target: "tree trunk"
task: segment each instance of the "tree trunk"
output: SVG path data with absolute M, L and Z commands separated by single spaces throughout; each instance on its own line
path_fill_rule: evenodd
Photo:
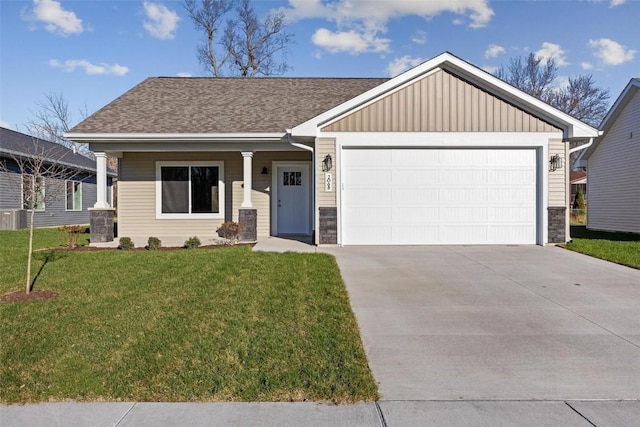
M 30 294 L 31 288 L 31 268 L 32 260 L 33 244 L 34 222 L 35 209 L 30 209 L 30 231 L 29 235 L 28 256 L 27 266 L 26 287 L 26 294 Z

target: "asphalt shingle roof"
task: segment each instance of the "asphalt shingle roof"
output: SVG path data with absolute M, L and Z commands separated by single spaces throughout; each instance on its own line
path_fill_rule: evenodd
M 200 78 L 156 77 L 145 80 L 73 128 L 70 132 L 77 133 L 261 133 L 283 132 L 389 80 L 377 78 Z

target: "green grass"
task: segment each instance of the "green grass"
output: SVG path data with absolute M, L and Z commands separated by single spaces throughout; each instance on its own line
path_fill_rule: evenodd
M 46 262 L 33 288 L 55 290 L 62 295 L 56 300 L 0 304 L 1 326 L 0 341 L 0 400 L 5 403 L 55 401 L 70 399 L 84 401 L 328 401 L 343 403 L 377 399 L 377 388 L 370 372 L 342 279 L 333 257 L 323 254 L 295 254 L 253 253 L 248 246 L 223 248 L 168 251 L 101 251 L 41 253 L 34 267 L 36 271 Z M 0 235 L 0 293 L 22 289 L 27 233 L 2 231 Z M 61 233 L 54 229 L 39 229 L 36 234 L 36 247 L 52 247 L 62 243 Z
M 585 225 L 572 225 L 571 230 L 572 242 L 566 244 L 566 248 L 574 251 L 620 264 L 640 269 L 640 235 L 629 233 L 618 233 L 587 230 Z

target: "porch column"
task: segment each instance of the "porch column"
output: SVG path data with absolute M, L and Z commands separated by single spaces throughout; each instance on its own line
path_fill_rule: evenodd
M 96 202 L 93 208 L 89 208 L 90 234 L 90 244 L 109 242 L 114 241 L 114 218 L 115 210 L 108 205 L 107 200 L 107 177 L 106 152 L 95 152 L 96 162 L 96 187 L 97 197 Z
M 238 213 L 239 233 L 239 242 L 253 242 L 257 241 L 257 209 L 253 208 L 252 201 L 252 160 L 254 153 L 252 152 L 241 152 L 243 159 L 243 178 L 244 182 L 243 201 Z
M 243 159 L 243 169 L 244 193 L 243 201 L 241 207 L 246 208 L 252 208 L 252 160 L 254 153 L 252 152 L 241 152 Z
M 97 182 L 97 199 L 94 208 L 104 209 L 110 207 L 107 201 L 107 178 L 106 153 L 102 152 L 95 152 L 96 164 L 97 176 L 96 174 Z

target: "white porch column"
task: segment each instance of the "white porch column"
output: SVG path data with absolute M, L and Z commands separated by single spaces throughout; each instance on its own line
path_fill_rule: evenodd
M 243 159 L 243 176 L 244 186 L 243 201 L 241 207 L 246 208 L 252 208 L 252 160 L 254 153 L 252 152 L 241 152 Z
M 107 162 L 106 164 L 107 157 L 105 152 L 95 152 L 96 163 L 97 177 L 97 199 L 94 208 L 108 208 L 110 207 L 107 201 Z

